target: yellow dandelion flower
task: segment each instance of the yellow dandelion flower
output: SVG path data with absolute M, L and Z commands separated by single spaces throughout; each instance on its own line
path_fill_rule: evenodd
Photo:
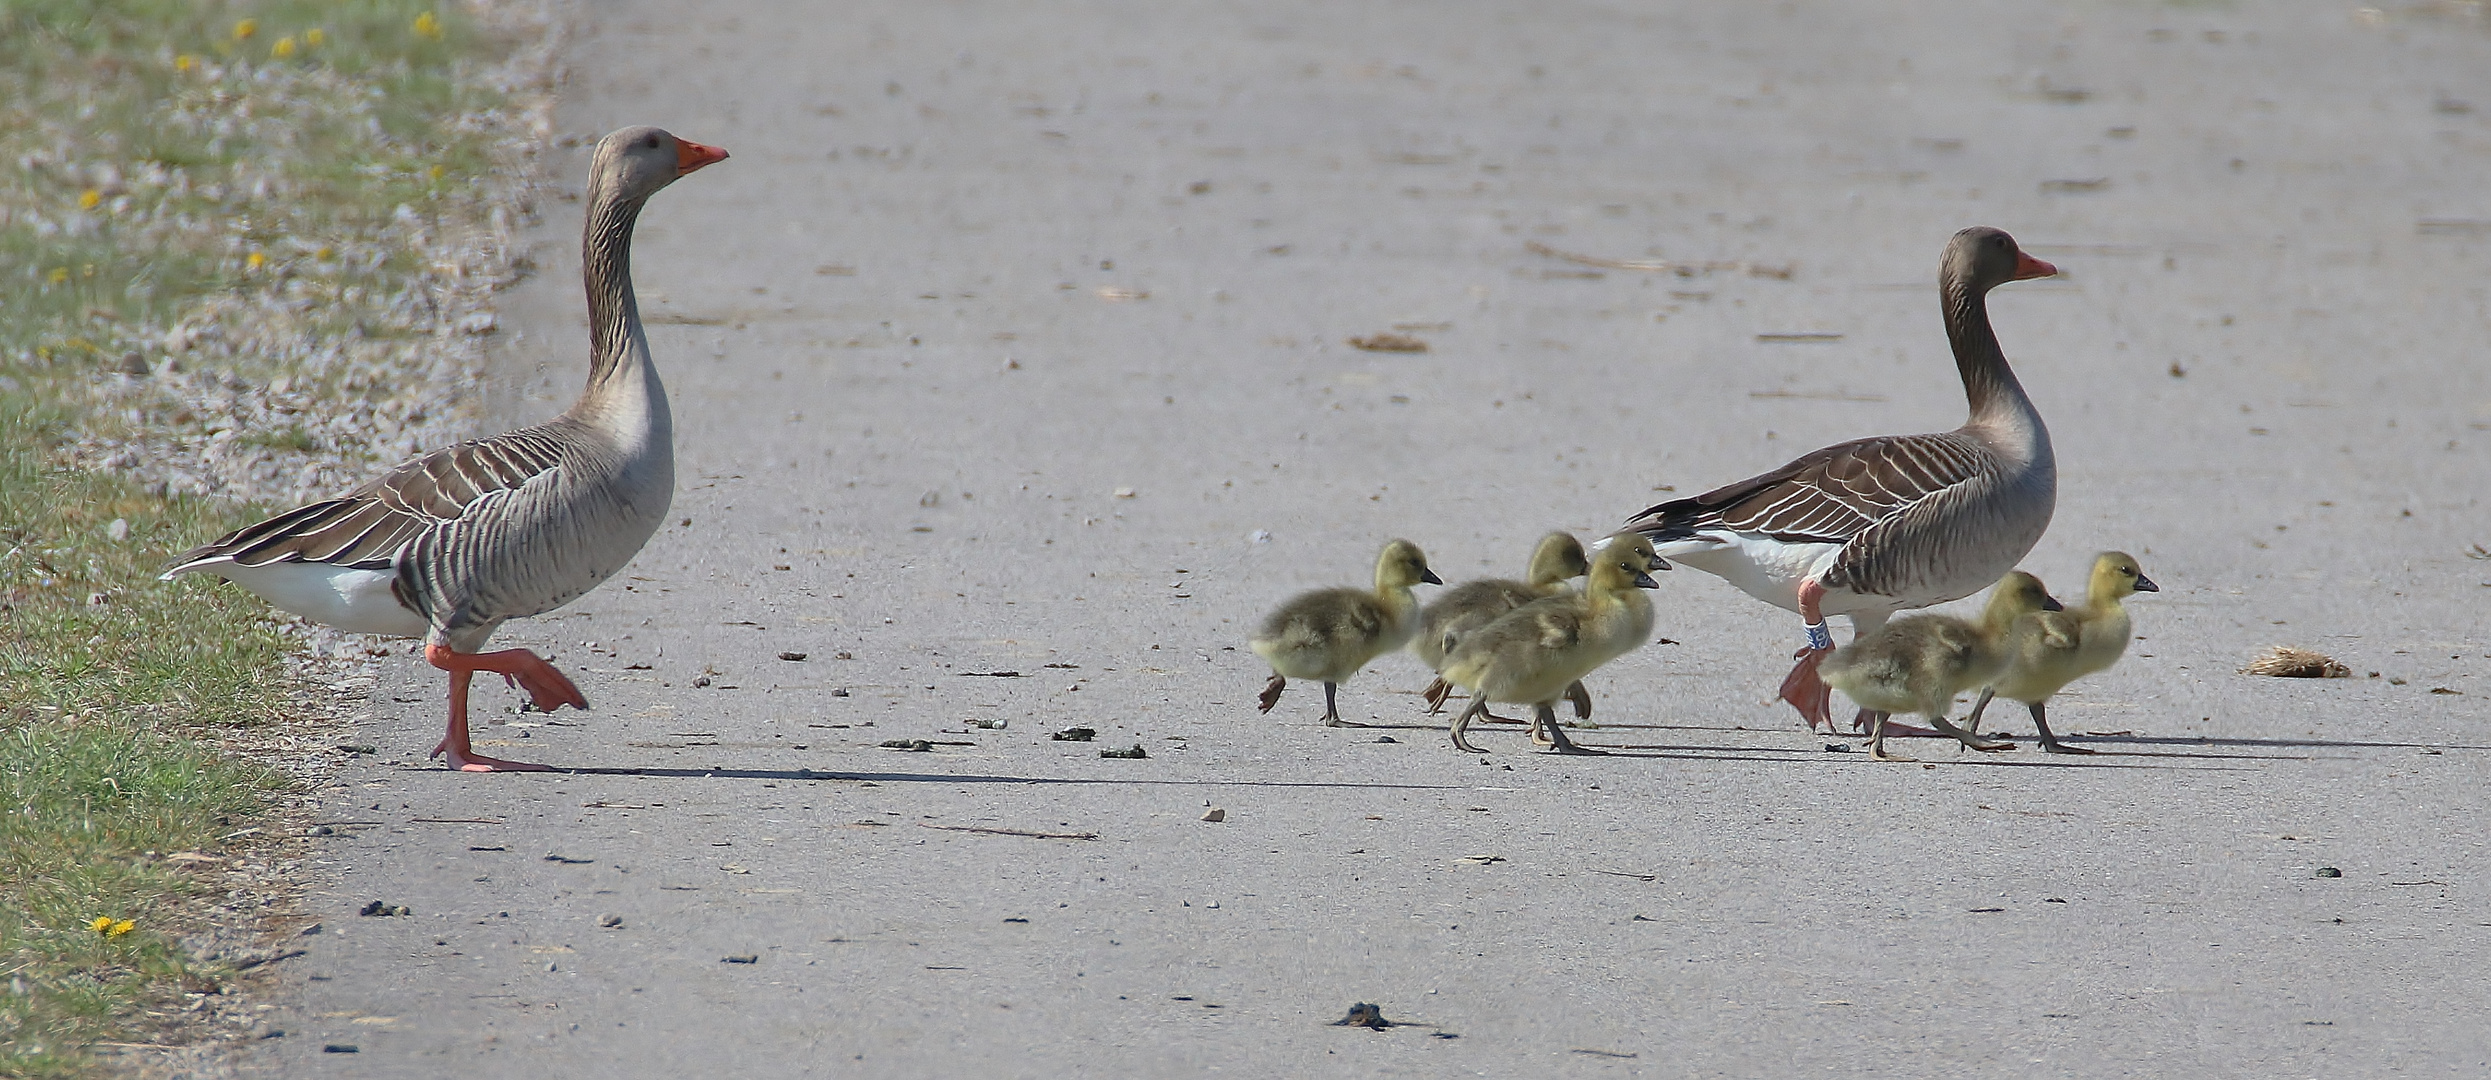
M 333 249 L 328 246 L 321 246 L 315 253 L 315 257 L 324 260 L 331 258 L 334 253 Z
M 441 40 L 443 36 L 443 29 L 440 21 L 434 13 L 428 11 L 418 15 L 413 24 L 413 30 L 417 35 L 433 40 Z
M 99 190 L 90 188 L 81 193 L 77 201 L 78 207 L 82 210 L 92 210 L 102 202 L 102 196 Z
M 438 181 L 444 177 L 445 171 L 443 165 L 435 164 L 428 169 L 428 174 L 431 180 Z
M 113 922 L 104 932 L 110 937 L 118 937 L 133 931 L 135 927 L 134 919 L 122 919 Z
M 108 916 L 96 916 L 89 924 L 91 930 L 100 934 L 108 933 L 116 921 Z
M 246 263 L 248 270 L 256 272 L 265 265 L 266 257 L 263 252 L 253 251 L 247 256 Z
M 240 20 L 234 25 L 232 33 L 233 40 L 237 42 L 248 39 L 255 35 L 258 28 L 257 19 L 246 18 Z
M 325 43 L 325 34 L 323 29 L 315 27 L 306 30 L 303 35 L 303 44 L 305 48 L 317 48 Z
M 183 54 L 176 57 L 175 66 L 177 72 L 187 73 L 195 69 L 198 65 L 197 59 L 189 54 Z
M 69 269 L 64 266 L 54 268 L 47 276 L 50 284 L 58 285 L 66 282 L 70 275 Z
M 290 35 L 281 38 L 272 46 L 271 53 L 272 57 L 280 60 L 291 58 L 296 52 L 296 39 Z

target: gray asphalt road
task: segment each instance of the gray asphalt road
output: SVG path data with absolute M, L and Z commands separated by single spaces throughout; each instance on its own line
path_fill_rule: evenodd
M 2491 30 L 2468 5 L 1838 5 L 1108 5 L 718 2 L 594 4 L 571 61 L 566 131 L 658 122 L 735 155 L 658 197 L 643 221 L 636 268 L 680 426 L 679 519 L 607 588 L 498 639 L 555 654 L 597 707 L 486 731 L 487 752 L 586 767 L 581 774 L 471 778 L 423 767 L 442 715 L 440 676 L 411 660 L 390 668 L 355 736 L 383 748 L 338 774 L 322 924 L 254 1068 L 269 1076 L 476 1077 L 1255 1075 L 2482 1076 L 2487 1066 L 2486 635 L 2482 452 L 2491 444 Z M 2086 760 L 1903 744 L 1924 766 L 1835 751 L 1770 700 L 1797 623 L 1692 570 L 1664 576 L 1658 644 L 1594 676 L 1607 759 L 1539 757 L 1510 729 L 1468 757 L 1417 714 L 1415 662 L 1389 657 L 1342 692 L 1361 729 L 1323 729 L 1312 687 L 1258 718 L 1249 624 L 1294 589 L 1362 581 L 1384 539 L 1416 539 L 1448 578 L 1514 571 L 1544 529 L 1599 534 L 1654 500 L 1738 478 L 1840 437 L 1951 427 L 1963 414 L 1932 287 L 1945 237 L 1970 223 L 2003 226 L 2067 274 L 1993 295 L 1999 334 L 2054 431 L 2063 471 L 2057 522 L 2026 565 L 2068 593 L 2094 550 L 2131 550 L 2166 591 L 2139 599 L 2131 658 L 2056 702 L 2057 727 L 2104 752 Z M 578 385 L 577 202 L 551 202 L 536 233 L 546 273 L 509 298 L 505 414 L 516 423 L 556 408 Z M 2289 682 L 2233 673 L 2269 643 L 2325 649 L 2361 677 Z M 1325 1025 L 1362 1000 L 1405 1025 L 1379 1032 Z M 1429 352 L 1363 352 L 1346 339 L 1397 330 Z

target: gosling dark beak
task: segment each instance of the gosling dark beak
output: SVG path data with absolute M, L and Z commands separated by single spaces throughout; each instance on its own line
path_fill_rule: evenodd
M 1656 571 L 1667 571 L 1673 569 L 1673 565 L 1663 558 L 1656 555 L 1651 558 L 1648 569 Z
M 1637 571 L 1634 576 L 1633 581 L 1637 587 L 1647 589 L 1655 589 L 1659 587 L 1657 581 L 1648 573 L 1641 571 Z
M 1425 584 L 1442 585 L 1443 581 L 1431 570 L 1423 570 L 1420 581 Z
M 2054 597 L 2044 596 L 2042 602 L 2042 610 L 2056 612 L 2065 610 L 2064 605 Z
M 2139 572 L 2135 582 L 2135 590 L 2141 592 L 2157 592 L 2161 591 L 2158 585 Z

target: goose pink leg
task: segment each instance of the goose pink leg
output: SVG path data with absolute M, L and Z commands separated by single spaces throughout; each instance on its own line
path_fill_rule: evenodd
M 506 771 L 553 771 L 551 766 L 502 760 L 473 753 L 467 721 L 468 690 L 475 671 L 490 671 L 502 675 L 509 684 L 526 690 L 537 707 L 548 712 L 565 704 L 585 710 L 588 704 L 575 684 L 550 664 L 524 648 L 477 654 L 459 653 L 440 645 L 427 645 L 425 652 L 426 661 L 449 673 L 450 716 L 446 736 L 428 756 L 446 756 L 453 770 L 473 772 Z
M 1833 650 L 1806 646 L 1793 655 L 1796 663 L 1780 687 L 1779 698 L 1796 708 L 1814 732 L 1820 724 L 1829 733 L 1835 730 L 1830 714 L 1830 689 L 1817 673 L 1824 658 Z M 1818 604 L 1825 590 L 1817 581 L 1809 580 L 1801 585 L 1798 591 L 1800 611 L 1806 624 L 1813 626 L 1824 621 Z

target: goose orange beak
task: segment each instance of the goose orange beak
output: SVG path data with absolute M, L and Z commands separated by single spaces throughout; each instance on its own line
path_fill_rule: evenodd
M 729 155 L 726 150 L 678 138 L 678 178 L 711 164 L 727 159 Z
M 2024 280 L 2053 277 L 2059 273 L 2056 267 L 2046 261 L 2040 260 L 2019 251 L 2017 269 L 2013 280 Z

